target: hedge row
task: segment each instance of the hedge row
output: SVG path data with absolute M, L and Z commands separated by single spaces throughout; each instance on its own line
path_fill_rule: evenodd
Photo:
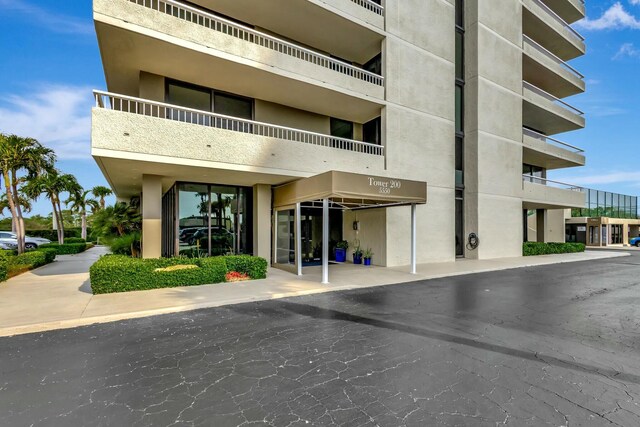
M 44 249 L 48 248 L 50 249 L 54 249 L 58 255 L 78 254 L 85 251 L 89 246 L 85 243 L 66 243 L 61 245 L 57 243 L 53 243 L 49 244 L 44 244 L 39 246 L 38 249 Z
M 94 294 L 99 294 L 184 286 L 190 286 L 225 282 L 225 274 L 233 270 L 243 273 L 254 279 L 266 278 L 267 262 L 264 258 L 248 256 L 225 256 L 195 259 L 178 258 L 142 259 L 119 255 L 107 255 L 102 257 L 90 267 L 91 288 Z
M 50 248 L 38 248 L 37 250 L 29 251 L 19 255 L 14 251 L 0 251 L 0 282 L 7 280 L 10 272 L 30 270 L 50 263 L 54 261 L 57 254 L 57 250 Z
M 583 243 L 553 243 L 531 242 L 526 242 L 523 246 L 523 256 L 531 256 L 553 254 L 575 253 L 580 252 L 584 252 L 586 247 Z
M 64 243 L 64 244 L 81 243 L 87 243 L 87 241 L 86 240 L 79 237 L 72 237 L 66 238 L 65 236 Z

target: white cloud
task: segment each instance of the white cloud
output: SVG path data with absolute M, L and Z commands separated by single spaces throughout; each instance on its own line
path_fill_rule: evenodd
M 616 54 L 614 55 L 613 59 L 620 59 L 626 57 L 636 58 L 640 58 L 640 49 L 635 48 L 633 43 L 624 43 L 620 48 Z M 639 1 L 640 3 L 640 0 L 636 0 Z
M 21 136 L 34 138 L 50 148 L 54 149 L 59 159 L 63 160 L 72 159 L 87 159 L 90 155 L 90 144 L 92 93 L 90 88 L 69 86 L 50 85 L 42 87 L 38 90 L 25 95 L 12 95 L 0 98 L 0 132 L 15 134 Z
M 44 9 L 23 0 L 0 0 L 0 10 L 13 11 L 26 16 L 32 22 L 53 32 L 68 34 L 93 35 L 94 30 L 90 20 L 85 21 L 74 17 L 56 13 L 53 11 Z
M 625 10 L 620 2 L 616 2 L 607 10 L 604 13 L 600 18 L 593 20 L 586 18 L 576 23 L 576 26 L 589 30 L 623 29 L 640 29 L 640 20 L 635 17 Z M 632 0 L 635 1 L 640 1 L 640 0 Z
M 640 5 L 640 0 L 629 0 L 630 4 L 635 5 Z

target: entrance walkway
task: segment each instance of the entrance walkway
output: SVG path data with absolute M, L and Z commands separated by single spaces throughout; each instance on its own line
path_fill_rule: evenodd
M 515 268 L 629 256 L 625 251 L 588 251 L 584 253 L 494 260 L 465 260 L 456 262 L 418 265 L 418 275 L 408 274 L 409 267 L 397 268 L 367 267 L 348 264 L 331 266 L 331 283 L 324 285 L 319 283 L 321 267 L 309 267 L 304 269 L 305 276 L 300 277 L 275 269 L 270 269 L 267 279 L 247 282 L 218 284 L 99 295 L 91 295 L 88 270 L 91 264 L 107 251 L 103 248 L 97 247 L 78 255 L 59 256 L 56 262 L 12 279 L 0 285 L 0 336 L 4 336 L 72 327 L 97 323 L 253 301 L 265 300 L 333 291 L 403 283 L 427 279 Z

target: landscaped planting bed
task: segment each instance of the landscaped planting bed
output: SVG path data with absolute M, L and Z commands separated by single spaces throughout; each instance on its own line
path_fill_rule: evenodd
M 267 263 L 266 259 L 246 255 L 236 256 L 223 256 L 204 258 L 186 258 L 182 257 L 174 258 L 147 259 L 133 258 L 122 255 L 107 255 L 102 257 L 90 267 L 91 288 L 94 294 L 110 293 L 161 288 L 210 284 L 225 282 L 227 274 L 232 272 L 241 273 L 233 277 L 241 277 L 245 276 L 250 279 L 261 279 L 266 277 Z
M 50 263 L 54 261 L 57 253 L 55 249 L 38 247 L 38 249 L 26 252 L 22 254 L 18 255 L 16 251 L 0 251 L 0 282 L 7 280 L 9 278 L 30 270 L 37 268 Z
M 526 242 L 523 246 L 523 256 L 530 256 L 554 254 L 575 253 L 580 252 L 584 252 L 586 247 L 583 243 L 554 243 L 532 242 Z

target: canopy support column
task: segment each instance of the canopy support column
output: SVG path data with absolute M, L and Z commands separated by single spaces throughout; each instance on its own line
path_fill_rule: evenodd
M 417 232 L 416 215 L 416 204 L 411 204 L 411 274 L 416 274 L 416 257 L 417 259 L 416 250 L 416 236 Z
M 301 223 L 301 203 L 297 202 L 295 206 L 295 262 L 298 276 L 302 276 L 302 246 Z
M 328 197 L 323 199 L 322 218 L 322 284 L 329 284 L 329 216 L 329 201 Z

